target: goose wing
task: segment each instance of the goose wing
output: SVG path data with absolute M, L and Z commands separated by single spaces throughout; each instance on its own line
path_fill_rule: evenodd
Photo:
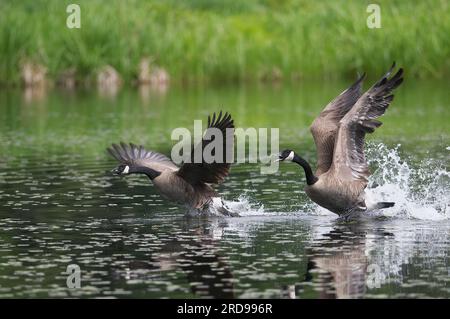
M 107 150 L 111 156 L 112 156 L 118 161 L 125 164 L 131 164 L 135 165 L 148 167 L 157 171 L 161 172 L 167 170 L 177 170 L 178 168 L 168 157 L 160 153 L 146 150 L 142 145 L 138 146 L 132 143 L 128 144 L 121 142 L 120 145 L 114 144 L 110 147 Z
M 233 159 L 231 155 L 229 160 L 227 160 L 226 154 L 233 154 L 234 144 L 234 124 L 230 114 L 220 112 L 216 118 L 215 112 L 212 116 L 208 116 L 208 125 L 201 142 L 192 148 L 191 153 L 191 159 L 190 163 L 183 163 L 183 164 L 177 174 L 191 184 L 204 183 L 218 184 L 222 182 L 229 173 L 230 164 Z M 219 140 L 222 151 L 222 155 L 219 159 L 209 162 L 204 159 L 203 152 L 208 146 L 212 147 L 211 143 L 218 137 L 214 135 L 220 131 L 222 136 L 222 141 Z M 194 158 L 196 153 L 201 155 L 200 158 Z M 216 154 L 217 150 L 211 153 Z
M 327 105 L 317 118 L 313 122 L 310 128 L 316 146 L 317 156 L 317 167 L 316 176 L 318 176 L 329 170 L 332 162 L 335 140 L 339 126 L 339 122 L 357 101 L 361 95 L 361 88 L 365 73 L 359 79 Z
M 392 91 L 399 86 L 402 82 L 403 69 L 401 69 L 393 76 L 389 78 L 395 66 L 395 62 L 389 71 L 373 86 L 365 93 L 360 98 L 349 112 L 341 119 L 336 143 L 331 170 L 335 176 L 342 180 L 348 180 L 359 181 L 362 189 L 366 187 L 368 178 L 370 174 L 364 153 L 364 142 L 365 134 L 374 132 L 382 123 L 376 119 L 384 114 L 393 99 Z

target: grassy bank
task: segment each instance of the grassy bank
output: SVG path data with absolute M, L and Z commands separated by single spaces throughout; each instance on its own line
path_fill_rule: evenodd
M 25 60 L 44 65 L 50 78 L 56 78 L 62 71 L 75 67 L 78 80 L 91 79 L 101 67 L 108 64 L 116 68 L 126 82 L 135 79 L 140 58 L 151 55 L 157 64 L 165 68 L 174 81 L 228 81 L 283 78 L 297 78 L 354 76 L 356 69 L 378 74 L 394 60 L 405 66 L 410 76 L 442 78 L 450 75 L 450 4 L 447 0 L 409 1 L 395 1 L 381 0 L 382 29 L 370 29 L 366 27 L 367 5 L 374 1 L 293 1 L 251 0 L 233 1 L 229 0 L 143 1 L 95 1 L 25 0 L 14 2 L 0 2 L 0 82 L 20 84 L 20 66 Z M 81 6 L 81 29 L 67 29 L 66 24 L 66 5 L 75 2 Z

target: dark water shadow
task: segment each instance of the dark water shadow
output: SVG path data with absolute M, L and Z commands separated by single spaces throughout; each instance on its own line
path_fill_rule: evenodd
M 233 275 L 227 263 L 227 259 L 218 252 L 218 242 L 213 238 L 212 234 L 211 223 L 207 218 L 184 218 L 181 230 L 175 237 L 170 239 L 163 245 L 159 251 L 152 254 L 151 258 L 148 262 L 136 261 L 130 261 L 128 264 L 127 274 L 121 274 L 129 277 L 131 273 L 136 274 L 135 278 L 139 278 L 139 274 L 142 270 L 163 271 L 176 271 L 181 270 L 190 287 L 191 292 L 197 297 L 204 298 L 235 298 L 233 283 Z M 116 274 L 120 274 L 116 270 Z

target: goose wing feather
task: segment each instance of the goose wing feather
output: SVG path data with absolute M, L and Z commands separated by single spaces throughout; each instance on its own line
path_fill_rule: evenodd
M 364 140 L 366 133 L 373 133 L 382 123 L 376 119 L 384 114 L 393 99 L 392 91 L 399 86 L 402 82 L 403 69 L 400 68 L 394 76 L 390 77 L 395 66 L 395 62 L 389 71 L 365 93 L 361 96 L 354 106 L 341 120 L 334 152 L 332 168 L 331 169 L 334 175 L 340 179 L 359 181 L 359 186 L 363 189 L 366 187 L 368 178 L 370 174 L 364 153 Z
M 363 74 L 348 88 L 327 105 L 317 118 L 315 119 L 310 127 L 310 130 L 316 145 L 317 157 L 317 167 L 316 176 L 318 176 L 329 170 L 332 163 L 335 140 L 339 126 L 339 122 L 357 101 L 361 95 L 361 89 L 365 74 Z
M 222 182 L 229 173 L 231 163 L 227 159 L 226 154 L 233 154 L 234 144 L 234 123 L 230 114 L 220 112 L 216 117 L 216 112 L 212 116 L 208 116 L 208 125 L 201 142 L 194 146 L 191 151 L 191 159 L 190 163 L 183 163 L 183 164 L 177 174 L 191 184 L 204 183 L 217 184 Z M 216 138 L 212 129 L 219 129 L 222 134 L 223 158 L 218 161 L 206 162 L 203 156 L 204 149 Z M 195 158 L 194 159 L 196 152 L 202 154 L 200 161 L 196 163 Z
M 160 153 L 152 151 L 147 150 L 141 145 L 138 146 L 132 143 L 128 144 L 122 142 L 119 144 L 112 144 L 107 150 L 111 156 L 121 163 L 148 167 L 157 171 L 161 172 L 167 170 L 178 170 L 178 166 L 177 166 L 166 156 Z

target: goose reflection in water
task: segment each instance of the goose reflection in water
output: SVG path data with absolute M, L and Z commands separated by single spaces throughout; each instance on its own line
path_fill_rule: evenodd
M 321 240 L 307 250 L 308 259 L 306 278 L 306 282 L 314 283 L 314 285 L 319 292 L 319 298 L 360 298 L 364 296 L 366 290 L 368 259 L 365 253 L 366 247 L 366 232 L 358 228 L 358 225 L 338 225 Z
M 389 242 L 395 238 L 393 234 L 380 230 L 372 230 L 363 222 L 349 224 L 337 224 L 319 240 L 314 241 L 306 251 L 306 255 L 308 259 L 305 280 L 301 284 L 284 286 L 282 290 L 282 298 L 307 298 L 340 299 L 361 298 L 365 296 L 369 287 L 377 288 L 383 283 L 386 277 L 377 263 L 370 255 L 371 245 L 370 237 L 385 237 Z
M 211 224 L 211 220 L 186 218 L 184 224 L 182 231 L 162 246 L 160 252 L 153 252 L 150 262 L 134 261 L 129 262 L 126 269 L 121 275 L 127 279 L 141 279 L 147 276 L 149 271 L 152 273 L 161 271 L 168 272 L 174 272 L 181 270 L 189 284 L 191 292 L 197 297 L 206 298 L 234 298 L 233 276 L 227 264 L 227 259 L 221 256 L 217 251 L 217 242 L 212 232 L 217 230 Z M 220 218 L 215 221 L 220 223 Z M 219 225 L 219 230 L 223 227 Z

